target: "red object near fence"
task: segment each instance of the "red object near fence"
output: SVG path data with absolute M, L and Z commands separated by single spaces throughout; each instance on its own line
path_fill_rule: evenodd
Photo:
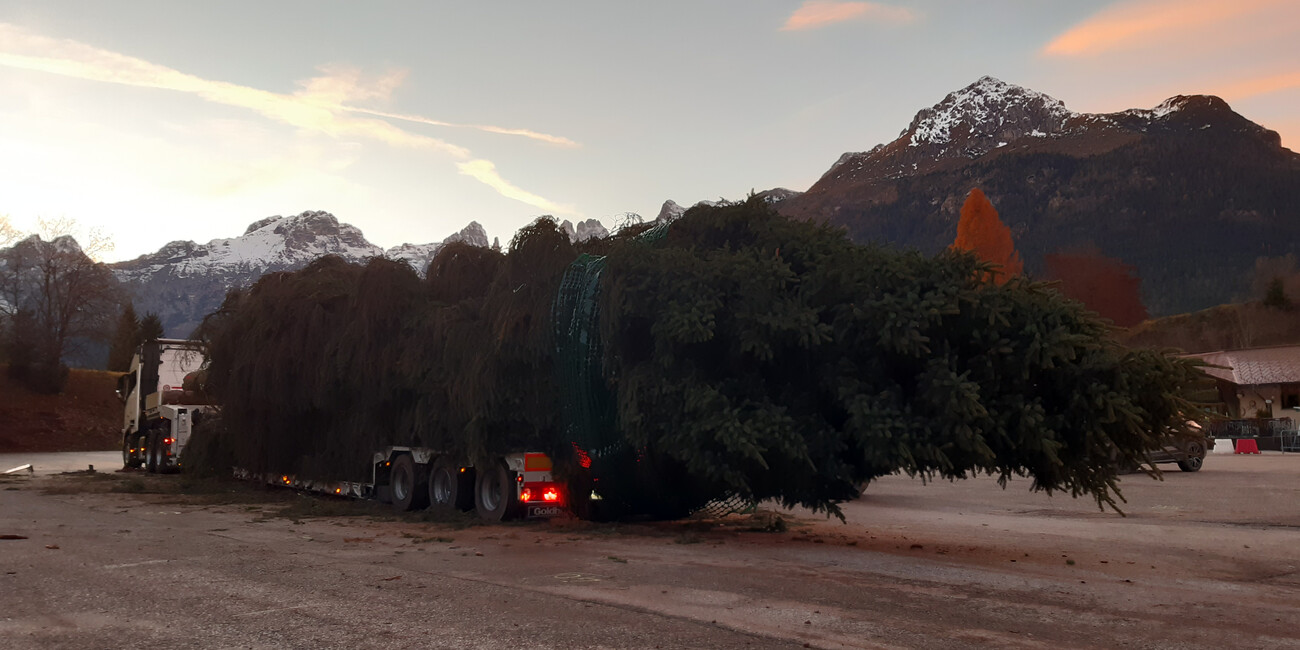
M 1260 454 L 1256 440 L 1252 439 L 1240 439 L 1235 442 L 1235 454 Z

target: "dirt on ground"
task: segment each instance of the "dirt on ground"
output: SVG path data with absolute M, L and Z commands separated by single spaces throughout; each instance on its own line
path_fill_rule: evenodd
M 901 476 L 875 481 L 860 500 L 844 505 L 845 523 L 808 512 L 764 508 L 753 514 L 660 523 L 597 524 L 570 519 L 488 525 L 467 514 L 392 513 L 385 505 L 221 481 L 120 472 L 0 478 L 0 540 L 0 608 L 0 637 L 16 648 L 97 648 L 129 636 L 136 647 L 347 648 L 371 647 L 542 648 L 1300 648 L 1300 543 L 1300 454 L 1212 455 L 1200 473 L 1168 472 L 1158 481 L 1140 473 L 1124 477 L 1125 517 L 1088 501 L 1029 492 L 1027 481 L 1013 481 L 1005 491 L 989 478 L 927 484 Z
M 113 450 L 121 447 L 122 406 L 115 394 L 116 381 L 119 373 L 94 370 L 72 369 L 63 393 L 55 395 L 36 394 L 7 377 L 7 366 L 0 365 L 0 453 Z

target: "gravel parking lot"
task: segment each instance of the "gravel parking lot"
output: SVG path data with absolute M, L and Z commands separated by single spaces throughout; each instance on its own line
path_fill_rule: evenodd
M 1212 455 L 1201 473 L 1167 472 L 1159 482 L 1138 473 L 1124 478 L 1127 517 L 1100 510 L 1090 501 L 1028 493 L 1028 482 L 1013 482 L 1005 492 L 989 479 L 927 485 L 901 476 L 873 483 L 861 500 L 845 505 L 846 523 L 805 512 L 779 513 L 787 529 L 769 533 L 774 515 L 654 524 L 602 525 L 571 521 L 494 525 L 384 517 L 376 506 L 249 488 L 218 494 L 177 488 L 185 477 L 130 474 L 54 475 L 0 478 L 0 535 L 20 538 L 0 540 L 0 646 L 17 648 L 188 647 L 303 648 L 435 647 L 594 648 L 966 648 L 973 647 L 1300 648 L 1300 480 L 1300 455 L 1265 454 L 1258 456 Z

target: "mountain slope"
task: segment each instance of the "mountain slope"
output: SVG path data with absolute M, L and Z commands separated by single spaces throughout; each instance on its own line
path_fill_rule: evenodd
M 1142 280 L 1143 298 L 1153 315 L 1187 312 L 1230 301 L 1244 293 L 1256 258 L 1295 252 L 1300 225 L 1300 156 L 1281 147 L 1278 135 L 1238 115 L 1219 97 L 1177 96 L 1152 109 L 1105 114 L 1074 113 L 1052 97 L 985 77 L 919 113 L 895 141 L 864 152 L 844 154 L 810 190 L 780 203 L 778 209 L 791 217 L 822 220 L 845 227 L 854 240 L 882 242 L 935 253 L 953 242 L 961 203 L 971 188 L 982 188 L 1011 230 L 1029 273 L 1041 275 L 1046 254 L 1092 246 L 1135 267 Z
M 474 221 L 442 242 L 422 244 L 405 243 L 385 250 L 368 242 L 360 230 L 326 212 L 310 211 L 292 216 L 274 216 L 252 223 L 241 236 L 199 244 L 192 241 L 173 241 L 155 253 L 109 266 L 134 302 L 137 313 L 155 312 L 162 318 L 167 336 L 187 337 L 204 317 L 218 307 L 229 290 L 250 285 L 267 273 L 301 268 L 324 255 L 337 255 L 349 261 L 361 263 L 378 256 L 404 261 L 422 275 L 431 260 L 446 243 L 458 241 L 481 247 L 492 245 L 482 225 Z M 574 226 L 565 221 L 570 237 L 576 240 L 609 235 L 599 221 L 589 219 Z

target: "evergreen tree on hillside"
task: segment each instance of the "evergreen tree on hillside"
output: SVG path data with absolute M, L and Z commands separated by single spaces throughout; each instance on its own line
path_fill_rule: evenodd
M 164 327 L 158 314 L 149 311 L 140 322 L 140 327 L 137 339 L 137 344 L 156 340 L 164 337 Z
M 974 188 L 970 192 L 961 210 L 956 237 L 952 249 L 971 251 L 981 260 L 990 262 L 1000 267 L 992 272 L 992 280 L 1000 286 L 1013 276 L 1023 273 L 1023 262 L 1015 249 L 1010 230 L 1000 219 L 996 210 L 980 189 Z
M 1263 301 L 1263 305 L 1278 309 L 1285 309 L 1290 307 L 1291 302 L 1286 293 L 1284 281 L 1281 277 L 1275 277 L 1270 283 Z
M 132 303 L 128 303 L 124 308 L 116 327 L 109 349 L 107 367 L 109 371 L 123 372 L 129 369 L 133 354 L 140 341 L 141 322 L 137 317 Z

